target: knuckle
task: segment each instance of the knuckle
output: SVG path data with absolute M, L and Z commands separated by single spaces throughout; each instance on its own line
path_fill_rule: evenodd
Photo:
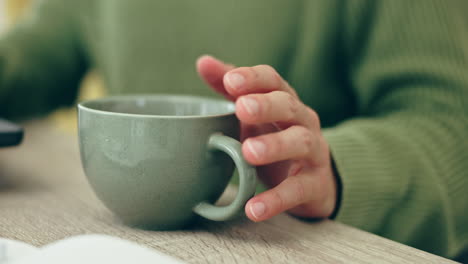
M 268 73 L 275 73 L 277 74 L 276 70 L 271 66 L 266 64 L 261 64 L 253 67 L 255 68 Z
M 274 147 L 274 153 L 272 153 L 277 155 L 281 153 L 285 153 L 285 147 L 287 147 L 287 144 L 285 144 L 284 140 L 281 136 L 280 134 L 276 134 L 276 137 L 272 137 L 271 142 L 272 140 L 271 145 L 275 146 Z
M 301 143 L 304 148 L 304 152 L 301 154 L 306 155 L 313 153 L 315 145 L 315 143 L 314 145 L 315 140 L 311 132 L 312 131 L 310 131 L 304 127 L 300 126 L 302 127 L 298 127 L 299 132 L 298 130 L 299 138 L 301 139 Z
M 288 93 L 281 91 L 275 91 L 277 92 L 273 92 L 275 97 L 276 95 L 277 97 L 279 102 L 281 102 L 280 106 L 281 105 L 283 109 L 284 121 L 290 121 L 294 120 L 297 116 L 298 113 L 301 106 L 299 101 L 292 95 Z
M 320 120 L 319 116 L 317 112 L 308 107 L 307 106 L 307 110 L 308 112 L 309 118 L 314 126 L 320 128 Z
M 320 136 L 317 141 L 317 153 L 321 153 L 323 155 L 318 155 L 317 160 L 318 163 L 322 163 L 328 161 L 326 160 L 330 158 L 330 154 L 329 147 L 324 137 Z
M 274 105 L 273 99 L 266 95 L 258 95 L 256 97 L 258 102 L 259 102 L 260 106 L 264 111 L 262 112 L 266 115 L 268 115 L 272 112 Z
M 245 68 L 249 73 L 252 77 L 252 78 L 257 79 L 259 78 L 260 74 L 259 70 L 255 66 L 253 67 L 245 67 Z
M 300 104 L 298 100 L 292 95 L 291 94 L 287 94 L 286 97 L 286 99 L 288 103 L 289 108 L 289 112 L 295 116 L 299 110 L 300 106 Z
M 318 207 L 322 207 L 325 202 L 328 198 L 328 191 L 324 188 L 316 188 L 313 198 L 313 199 L 318 205 L 322 205 Z M 321 186 L 326 186 L 326 182 L 323 180 L 321 180 Z
M 274 202 L 275 206 L 275 211 L 279 211 L 283 209 L 285 204 L 282 196 L 279 192 L 278 190 L 273 189 L 271 195 L 273 197 L 271 197 Z
M 303 183 L 300 179 L 299 177 L 290 177 L 289 179 L 293 196 L 293 201 L 297 203 L 302 203 L 304 200 L 305 202 L 305 188 Z
M 281 90 L 283 90 L 292 95 L 292 96 L 298 100 L 299 100 L 299 97 L 295 89 L 291 87 L 291 85 L 285 80 L 282 81 L 282 86 Z
M 258 65 L 253 68 L 255 68 L 259 71 L 263 72 L 265 74 L 264 76 L 272 81 L 275 89 L 277 89 L 282 90 L 283 84 L 284 83 L 283 79 L 279 73 L 271 66 L 270 65 L 262 64 L 263 65 Z

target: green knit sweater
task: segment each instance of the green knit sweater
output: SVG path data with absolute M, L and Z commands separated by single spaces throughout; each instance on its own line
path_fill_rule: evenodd
M 197 56 L 207 53 L 239 66 L 271 64 L 297 91 L 303 101 L 318 112 L 342 183 L 341 203 L 336 219 L 350 225 L 447 257 L 455 257 L 468 248 L 468 18 L 468 2 L 464 0 L 347 0 L 254 0 L 178 0 L 139 0 L 125 1 L 103 0 L 52 0 L 40 2 L 21 24 L 2 36 L 0 43 L 0 117 L 21 118 L 44 114 L 60 106 L 74 104 L 80 79 L 89 68 L 95 68 L 103 77 L 110 94 L 159 92 L 215 95 L 197 76 L 194 65 Z

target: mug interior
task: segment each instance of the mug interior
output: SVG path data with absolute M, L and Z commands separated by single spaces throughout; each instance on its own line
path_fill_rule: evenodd
M 212 116 L 233 114 L 235 111 L 235 107 L 233 103 L 223 100 L 204 97 L 180 95 L 138 95 L 136 96 L 118 96 L 110 97 L 88 101 L 80 104 L 80 106 L 86 108 L 97 111 L 136 115 L 161 116 L 179 116 L 183 117 L 194 116 Z

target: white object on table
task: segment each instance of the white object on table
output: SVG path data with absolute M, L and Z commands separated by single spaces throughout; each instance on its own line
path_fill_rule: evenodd
M 13 240 L 8 239 L 0 238 L 0 264 L 5 264 L 11 262 L 11 261 L 20 259 L 22 257 L 36 253 L 39 249 L 35 247 L 25 243 Z
M 58 241 L 45 246 L 41 248 L 36 248 L 21 242 L 4 239 L 0 241 L 0 264 L 61 264 L 65 263 L 70 264 L 80 264 L 84 263 L 91 264 L 111 263 L 116 264 L 126 264 L 130 263 L 149 264 L 178 264 L 185 263 L 155 250 L 140 246 L 135 243 L 113 237 L 101 235 L 81 235 Z M 2 249 L 4 254 L 2 260 Z

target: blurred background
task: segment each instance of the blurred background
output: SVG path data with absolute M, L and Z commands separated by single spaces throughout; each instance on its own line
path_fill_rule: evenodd
M 0 0 L 0 35 L 6 31 L 10 27 L 14 25 L 28 9 L 28 8 L 34 0 Z M 105 89 L 103 83 L 96 72 L 90 71 L 82 81 L 78 101 L 96 98 L 105 95 Z M 58 126 L 62 130 L 72 133 L 76 133 L 77 129 L 76 112 L 75 106 L 70 108 L 61 109 L 51 114 L 48 118 Z

